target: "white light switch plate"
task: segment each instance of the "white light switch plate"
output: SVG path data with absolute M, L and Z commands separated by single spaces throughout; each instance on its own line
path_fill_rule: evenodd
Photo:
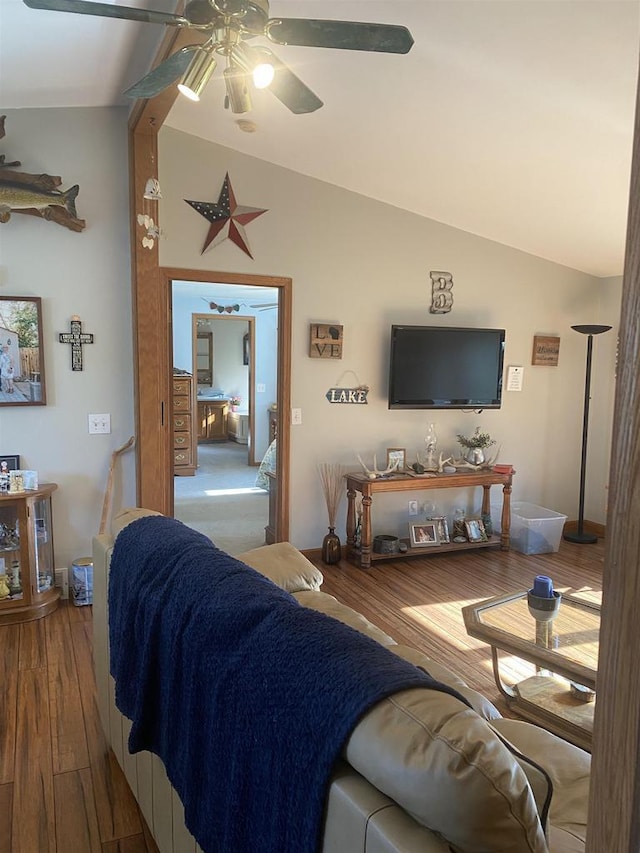
M 89 434 L 107 434 L 111 433 L 110 414 L 106 413 L 100 414 L 88 414 L 88 430 Z

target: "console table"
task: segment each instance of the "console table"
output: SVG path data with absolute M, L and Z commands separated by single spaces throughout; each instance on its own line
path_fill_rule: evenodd
M 499 547 L 503 550 L 510 550 L 510 499 L 513 473 L 505 474 L 488 470 L 484 471 L 457 472 L 453 474 L 439 474 L 429 477 L 402 474 L 372 479 L 361 473 L 349 473 L 345 475 L 348 501 L 347 518 L 347 557 L 364 569 L 370 568 L 372 561 L 395 559 L 453 551 L 486 547 Z M 408 547 L 406 553 L 380 554 L 372 552 L 371 508 L 373 495 L 379 493 L 439 489 L 449 489 L 482 486 L 482 513 L 490 513 L 490 489 L 491 485 L 502 485 L 503 494 L 500 536 L 491 536 L 487 542 L 444 543 L 428 549 Z M 360 535 L 360 548 L 356 547 L 356 521 L 355 498 L 358 491 L 362 496 L 362 519 Z

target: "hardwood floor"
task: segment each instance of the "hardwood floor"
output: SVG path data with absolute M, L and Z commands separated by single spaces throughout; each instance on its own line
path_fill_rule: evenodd
M 57 611 L 38 621 L 0 628 L 0 853 L 158 853 L 121 771 L 106 747 L 97 712 L 91 655 L 91 607 L 78 608 L 63 602 Z M 416 648 L 453 669 L 475 688 L 484 693 L 506 714 L 493 679 L 488 646 L 466 636 L 460 613 L 461 606 L 487 597 L 530 587 L 535 574 L 548 574 L 558 589 L 593 596 L 601 589 L 604 544 L 580 546 L 562 542 L 559 553 L 533 556 L 485 550 L 379 563 L 366 572 L 344 561 L 333 568 L 314 560 L 325 576 L 324 590 L 361 612 L 398 641 Z
M 43 619 L 19 625 L 0 626 L 0 844 L 1 853 L 157 853 L 157 848 L 150 836 L 119 766 L 107 748 L 98 717 L 93 670 L 91 609 L 62 602 L 58 610 Z
M 494 596 L 530 588 L 536 575 L 549 575 L 558 590 L 582 595 L 591 600 L 600 601 L 604 555 L 604 540 L 592 545 L 576 545 L 562 540 L 559 552 L 539 555 L 524 555 L 514 551 L 481 550 L 375 563 L 371 569 L 365 571 L 343 560 L 338 566 L 325 566 L 319 558 L 313 560 L 325 577 L 322 589 L 363 614 L 398 642 L 418 649 L 431 658 L 449 667 L 472 687 L 487 696 L 505 716 L 511 716 L 495 684 L 489 645 L 467 636 L 460 611 L 463 606 Z M 534 668 L 525 662 L 505 656 L 501 658 L 501 668 L 508 680 L 516 681 L 533 674 Z

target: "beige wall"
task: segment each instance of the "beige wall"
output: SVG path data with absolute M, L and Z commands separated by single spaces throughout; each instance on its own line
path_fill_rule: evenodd
M 620 279 L 600 280 L 181 133 L 166 127 L 160 134 L 161 221 L 165 234 L 160 244 L 161 263 L 166 266 L 290 276 L 293 280 L 292 405 L 302 409 L 302 425 L 292 428 L 292 475 L 291 540 L 300 547 L 317 547 L 326 529 L 326 516 L 316 465 L 329 460 L 357 469 L 357 452 L 370 462 L 375 452 L 382 461 L 387 446 L 406 447 L 411 459 L 422 445 L 427 424 L 435 421 L 441 450 L 455 450 L 457 432 L 469 433 L 478 423 L 501 444 L 500 460 L 515 465 L 514 496 L 577 517 L 584 382 L 585 339 L 569 328 L 576 323 L 607 322 L 615 331 L 597 341 L 592 389 L 592 428 L 598 442 L 590 442 L 588 518 L 604 522 L 615 344 L 620 294 Z M 389 411 L 386 404 L 389 330 L 392 323 L 439 324 L 506 328 L 506 365 L 524 366 L 523 392 L 504 392 L 502 409 L 477 415 L 460 412 Z M 209 224 L 183 200 L 216 201 L 228 170 L 238 204 L 269 209 L 246 228 L 254 261 L 229 241 L 200 254 Z M 309 323 L 328 321 L 344 324 L 344 348 L 341 362 L 308 358 Z M 374 532 L 404 532 L 408 520 L 405 497 L 391 496 L 378 499 L 374 516 Z M 430 270 L 449 270 L 454 276 L 454 308 L 441 318 L 430 314 Z M 553 334 L 562 337 L 558 368 L 530 366 L 533 334 Z M 362 384 L 370 385 L 368 406 L 330 405 L 324 396 L 330 387 Z M 438 493 L 439 508 L 444 512 L 459 504 L 475 509 L 479 500 L 475 494 Z M 345 507 L 343 502 L 339 525 L 343 531 Z
M 166 128 L 161 134 L 161 262 L 173 266 L 291 276 L 293 280 L 293 405 L 302 408 L 303 424 L 292 428 L 292 541 L 301 547 L 317 547 L 326 529 L 326 515 L 315 464 L 336 460 L 354 469 L 358 452 L 371 462 L 374 451 L 381 460 L 387 446 L 405 446 L 411 455 L 421 446 L 428 421 L 436 422 L 441 447 L 453 450 L 455 434 L 481 424 L 502 444 L 500 459 L 516 465 L 514 496 L 576 516 L 584 378 L 585 339 L 569 330 L 572 323 L 611 322 L 615 330 L 596 341 L 586 517 L 603 522 L 621 280 L 598 280 Z M 24 466 L 38 470 L 41 480 L 60 484 L 54 500 L 56 563 L 62 566 L 89 552 L 91 535 L 98 529 L 111 452 L 134 433 L 126 115 L 119 109 L 9 110 L 1 153 L 22 161 L 24 171 L 62 175 L 64 188 L 79 183 L 78 212 L 88 225 L 80 235 L 33 217 L 16 215 L 0 227 L 0 294 L 42 296 L 48 404 L 44 407 L 0 407 L 0 453 L 21 455 Z M 525 366 L 523 393 L 505 393 L 502 410 L 475 416 L 459 412 L 390 412 L 385 401 L 389 328 L 393 322 L 434 323 L 503 327 L 507 330 L 506 363 Z M 201 255 L 207 224 L 183 199 L 216 200 L 227 169 L 239 203 L 270 209 L 246 228 L 254 262 L 229 241 Z M 308 359 L 309 323 L 332 320 L 345 326 L 344 358 L 338 362 Z M 453 312 L 439 319 L 428 313 L 431 269 L 452 271 L 455 279 Z M 75 312 L 96 341 L 85 349 L 85 370 L 71 372 L 69 347 L 57 342 Z M 529 361 L 534 333 L 561 335 L 560 365 L 556 368 L 532 368 Z M 390 497 L 377 503 L 374 520 L 379 533 L 403 528 L 408 521 L 405 499 Z M 367 407 L 330 405 L 324 395 L 330 386 L 361 383 L 371 385 Z M 135 502 L 134 454 L 123 456 L 114 496 L 116 507 Z M 112 435 L 88 436 L 87 413 L 111 413 Z M 442 494 L 452 503 L 476 504 L 475 496 Z M 340 514 L 340 530 L 344 528 L 344 502 Z
M 0 407 L 0 453 L 21 455 L 22 466 L 37 470 L 41 481 L 56 482 L 59 488 L 53 497 L 55 565 L 68 566 L 74 558 L 91 554 L 91 536 L 98 530 L 111 453 L 134 433 L 126 112 L 121 109 L 61 109 L 52 110 L 8 110 L 5 136 L 0 147 L 7 160 L 20 159 L 23 172 L 61 175 L 63 190 L 77 183 L 80 187 L 77 203 L 78 216 L 86 220 L 86 230 L 77 234 L 54 223 L 15 213 L 7 224 L 0 224 L 0 295 L 38 296 L 42 298 L 47 405 L 34 407 Z M 79 314 L 85 332 L 94 333 L 94 343 L 84 347 L 84 371 L 71 372 L 70 346 L 58 343 L 58 333 L 68 331 L 71 315 Z M 135 502 L 134 455 L 128 452 L 116 478 L 114 500 L 117 507 Z M 111 413 L 111 435 L 88 435 L 87 413 Z

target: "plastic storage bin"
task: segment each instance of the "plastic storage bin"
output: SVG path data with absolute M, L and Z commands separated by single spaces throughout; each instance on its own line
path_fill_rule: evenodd
M 563 529 L 567 516 L 546 508 L 534 504 L 523 502 L 511 502 L 511 522 L 510 535 L 511 547 L 520 552 L 528 555 L 554 552 L 558 552 Z
M 89 557 L 75 559 L 72 564 L 72 582 L 71 586 L 72 598 L 74 605 L 78 606 L 91 605 L 93 596 L 93 560 Z

